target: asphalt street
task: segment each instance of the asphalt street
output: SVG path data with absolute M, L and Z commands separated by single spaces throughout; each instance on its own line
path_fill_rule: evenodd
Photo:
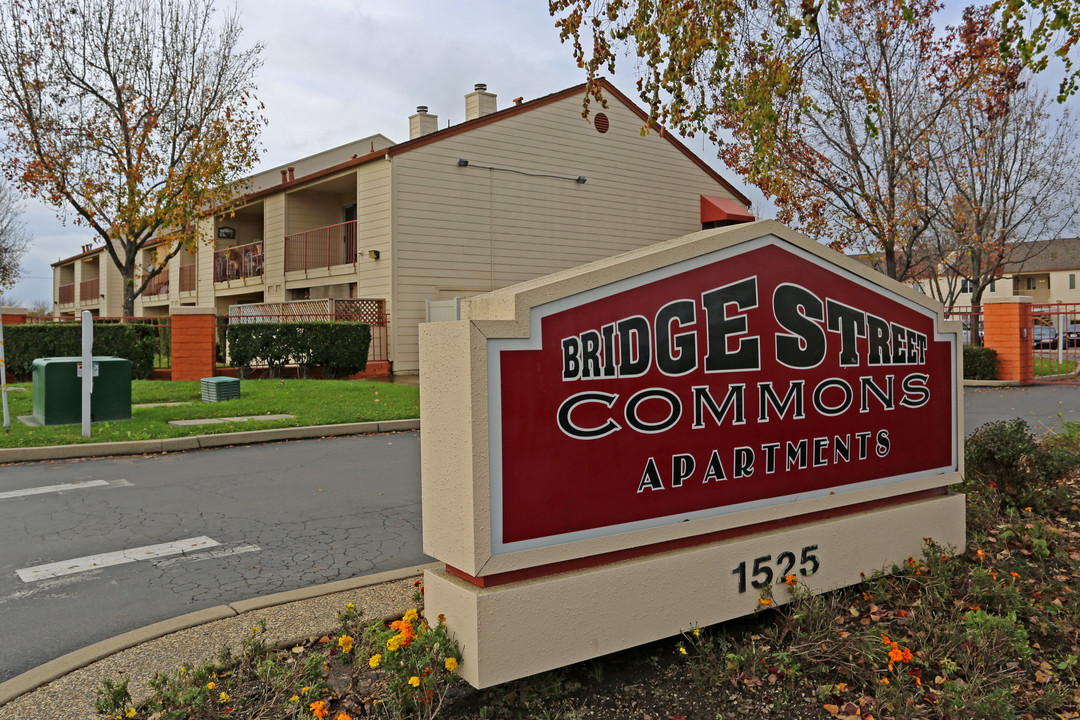
M 0 654 L 0 682 L 65 653 L 137 627 L 216 605 L 430 561 L 421 551 L 419 435 L 415 432 L 294 442 L 153 456 L 0 466 L 0 625 L 5 649 Z
M 1007 420 L 1019 417 L 1025 419 L 1035 433 L 1061 432 L 1063 421 L 1080 422 L 1080 385 L 1062 385 L 1039 385 L 1027 387 L 985 388 L 966 388 L 964 395 L 964 417 L 965 437 L 980 425 L 997 420 Z

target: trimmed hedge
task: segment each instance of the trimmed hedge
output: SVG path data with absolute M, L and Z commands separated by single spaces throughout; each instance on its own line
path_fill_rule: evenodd
M 238 369 L 240 377 L 247 377 L 253 365 L 266 366 L 271 377 L 276 377 L 286 364 L 296 364 L 304 371 L 317 366 L 322 368 L 323 376 L 329 378 L 347 377 L 365 369 L 371 338 L 370 325 L 348 322 L 244 323 L 230 323 L 225 332 L 229 364 Z
M 963 346 L 963 357 L 964 379 L 977 380 L 996 380 L 997 356 L 996 351 L 990 348 L 969 346 Z
M 80 356 L 82 352 L 82 329 L 79 323 L 51 323 L 4 326 L 4 343 L 6 367 L 18 381 L 32 381 L 33 360 L 38 358 Z M 134 324 L 94 324 L 92 354 L 100 356 L 115 356 L 129 360 L 132 364 L 132 375 L 134 379 L 149 379 L 153 373 L 158 331 L 154 325 L 132 323 Z

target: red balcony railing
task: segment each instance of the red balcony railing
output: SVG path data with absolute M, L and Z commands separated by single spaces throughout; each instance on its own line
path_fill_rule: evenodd
M 90 302 L 99 300 L 100 286 L 99 278 L 80 281 L 79 298 L 81 302 Z
M 59 286 L 59 295 L 58 300 L 59 304 L 73 304 L 75 297 L 75 286 L 73 282 L 69 284 L 63 284 Z
M 150 280 L 143 294 L 148 297 L 162 295 L 167 295 L 169 291 L 169 269 L 165 268 L 156 276 Z
M 341 223 L 285 236 L 285 271 L 304 270 L 348 264 L 355 264 L 357 252 L 356 233 L 356 220 Z
M 263 275 L 263 247 L 261 242 L 257 242 L 216 250 L 214 254 L 214 282 L 221 282 L 259 276 Z
M 196 289 L 196 264 L 180 265 L 179 272 L 179 292 L 194 292 Z

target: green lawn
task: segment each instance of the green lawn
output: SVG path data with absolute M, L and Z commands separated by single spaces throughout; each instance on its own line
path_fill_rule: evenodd
M 1047 357 L 1036 355 L 1034 358 L 1034 376 L 1039 377 L 1048 375 L 1067 374 L 1072 373 L 1076 367 L 1076 360 L 1067 360 L 1059 364 L 1055 358 Z
M 17 416 L 32 415 L 31 383 L 11 384 L 7 393 L 12 425 L 9 434 L 0 433 L 0 448 L 155 439 L 262 429 L 412 418 L 419 417 L 419 389 L 414 386 L 370 381 L 282 379 L 242 380 L 240 399 L 216 403 L 202 403 L 200 382 L 132 381 L 132 404 L 186 402 L 185 405 L 133 409 L 131 420 L 93 423 L 90 439 L 82 438 L 80 424 L 31 428 L 18 421 Z M 199 426 L 175 427 L 167 424 L 171 420 L 261 415 L 290 413 L 295 419 L 267 421 L 255 420 Z

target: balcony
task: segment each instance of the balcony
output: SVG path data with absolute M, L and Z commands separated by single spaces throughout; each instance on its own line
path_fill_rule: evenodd
M 169 269 L 165 268 L 156 276 L 150 280 L 143 294 L 147 299 L 154 296 L 163 295 L 168 295 L 169 289 Z
M 345 222 L 285 236 L 285 272 L 300 271 L 344 265 L 355 265 L 357 252 L 356 233 L 356 220 Z
M 261 277 L 263 273 L 263 249 L 261 241 L 247 244 L 215 250 L 214 257 L 214 282 L 217 283 L 253 277 Z
M 92 279 L 84 280 L 80 282 L 79 293 L 79 298 L 80 302 L 95 302 L 99 300 L 100 294 L 100 278 L 94 278 Z
M 196 289 L 196 264 L 189 264 L 181 265 L 179 269 L 179 292 L 194 292 Z
M 59 292 L 58 303 L 62 305 L 65 304 L 73 304 L 75 300 L 75 283 L 70 283 L 68 284 L 63 284 L 59 286 Z

